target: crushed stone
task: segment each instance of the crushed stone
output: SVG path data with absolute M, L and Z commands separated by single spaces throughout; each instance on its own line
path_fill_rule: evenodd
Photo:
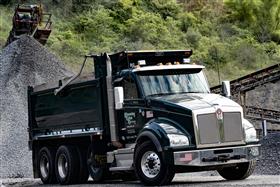
M 22 36 L 21 38 L 4 48 L 0 56 L 0 169 L 0 178 L 11 178 L 32 177 L 32 160 L 31 151 L 28 150 L 28 134 L 27 130 L 28 126 L 27 89 L 27 86 L 33 86 L 51 81 L 57 81 L 60 79 L 71 76 L 73 73 L 65 68 L 65 67 L 60 60 L 34 39 L 28 36 Z
M 255 174 L 266 175 L 280 175 L 280 133 L 278 132 L 274 133 L 269 134 L 263 138 L 260 142 L 261 146 L 261 157 L 260 155 L 258 162 L 257 160 L 257 165 L 255 170 Z

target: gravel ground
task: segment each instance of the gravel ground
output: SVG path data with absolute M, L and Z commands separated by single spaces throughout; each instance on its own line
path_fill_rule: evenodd
M 261 145 L 261 155 L 258 162 L 257 161 L 257 166 L 255 172 L 256 174 L 269 175 L 280 175 L 280 132 L 276 133 L 269 134 L 260 141 Z
M 220 187 L 231 187 L 242 186 L 263 187 L 267 186 L 272 187 L 280 187 L 280 181 L 279 176 L 271 175 L 264 175 L 260 176 L 256 175 L 251 176 L 245 180 L 227 181 L 222 178 L 223 177 L 217 176 L 204 176 L 202 177 L 193 173 L 186 173 L 182 174 L 177 174 L 169 186 L 173 187 L 182 186 L 194 187 L 192 186 L 205 187 L 213 187 L 211 186 Z M 37 186 L 48 187 L 61 187 L 61 185 L 43 185 L 41 181 L 37 179 L 6 179 L 2 180 L 2 186 L 1 185 L 1 178 L 0 181 L 0 187 L 9 187 L 7 186 L 17 187 L 28 186 L 33 187 Z M 98 187 L 135 187 L 144 186 L 138 181 L 123 182 L 121 181 L 107 181 L 101 184 L 97 184 L 90 181 L 86 184 L 82 184 L 72 185 L 70 186 L 77 187 L 93 187 L 91 186 Z
M 28 36 L 23 36 L 18 40 L 5 47 L 0 55 L 0 104 L 0 148 L 1 152 L 0 157 L 0 177 L 32 177 L 32 172 L 31 153 L 28 149 L 28 136 L 27 129 L 28 125 L 27 112 L 27 86 L 29 85 L 33 86 L 47 82 L 57 80 L 67 76 L 72 76 L 71 72 L 65 69 L 64 65 L 51 53 L 34 39 Z

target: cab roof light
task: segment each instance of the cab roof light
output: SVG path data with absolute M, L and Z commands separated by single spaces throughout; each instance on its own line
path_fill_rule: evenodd
M 144 60 L 138 60 L 138 64 L 139 66 L 143 66 L 146 65 L 146 61 Z
M 139 65 L 137 65 L 133 68 L 138 69 L 142 67 Z
M 184 64 L 189 64 L 191 62 L 190 58 L 184 58 L 183 61 Z

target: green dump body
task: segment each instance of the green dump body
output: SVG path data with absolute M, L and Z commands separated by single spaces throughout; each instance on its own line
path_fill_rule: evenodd
M 81 130 L 78 132 L 84 132 L 92 128 L 102 130 L 104 126 L 103 126 L 106 115 L 103 111 L 106 110 L 106 96 L 102 89 L 102 81 L 99 79 L 94 79 L 90 80 L 79 80 L 78 83 L 72 83 L 66 87 L 59 95 L 54 95 L 54 90 L 59 87 L 47 89 L 38 89 L 29 87 L 28 92 L 29 114 L 29 131 L 31 140 L 35 138 L 42 137 L 49 135 L 60 134 L 66 134 L 62 132 L 71 132 L 77 130 Z

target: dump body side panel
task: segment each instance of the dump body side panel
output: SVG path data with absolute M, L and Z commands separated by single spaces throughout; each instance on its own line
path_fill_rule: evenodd
M 29 91 L 29 117 L 29 121 L 30 139 L 39 134 L 51 134 L 52 130 L 54 132 L 68 130 L 84 129 L 97 128 L 103 129 L 103 113 L 104 108 L 102 104 L 102 98 L 103 100 L 101 81 L 97 79 L 70 85 L 66 87 L 60 95 L 54 95 L 54 89 L 45 90 L 37 92 Z

